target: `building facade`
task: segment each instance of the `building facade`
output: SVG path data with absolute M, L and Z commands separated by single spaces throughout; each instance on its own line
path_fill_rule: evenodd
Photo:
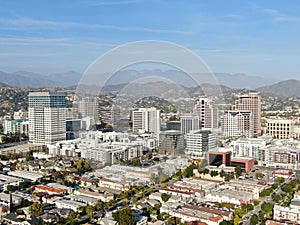
M 198 116 L 201 122 L 201 127 L 204 128 L 213 129 L 218 128 L 218 109 L 214 103 L 211 99 L 205 97 L 201 97 L 196 103 L 194 107 L 194 114 Z
M 244 111 L 248 111 L 252 112 L 253 120 L 253 132 L 254 136 L 260 136 L 261 134 L 261 97 L 259 93 L 255 92 L 251 92 L 249 93 L 244 95 L 240 95 L 238 100 L 236 100 L 235 104 L 232 109 L 235 110 Z
M 253 118 L 253 116 L 252 112 L 248 111 L 227 111 L 223 117 L 222 126 L 222 130 L 225 137 L 238 137 L 243 136 L 248 138 L 253 137 L 254 133 Z
M 293 135 L 295 122 L 293 120 L 281 119 L 269 119 L 267 122 L 267 129 L 266 134 L 271 137 L 278 139 L 287 139 L 292 137 Z
M 202 159 L 206 158 L 207 152 L 217 147 L 216 140 L 216 134 L 208 130 L 199 130 L 195 131 L 191 131 L 185 135 L 186 143 L 186 156 L 193 159 Z
M 157 135 L 160 133 L 160 110 L 155 109 L 157 108 L 151 107 L 153 108 L 139 108 L 132 111 L 132 131 L 136 133 L 153 133 Z
M 66 120 L 65 116 L 66 106 L 66 100 L 65 95 L 60 93 L 40 92 L 31 92 L 28 97 L 29 99 L 29 104 L 28 109 L 29 113 L 29 142 L 36 144 L 52 144 L 66 139 Z
M 198 116 L 192 115 L 185 115 L 181 116 L 181 132 L 184 134 L 186 134 L 190 132 L 190 131 L 197 130 L 201 129 L 201 122 Z

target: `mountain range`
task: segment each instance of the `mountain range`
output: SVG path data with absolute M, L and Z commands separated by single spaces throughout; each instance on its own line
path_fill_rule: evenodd
M 266 79 L 261 77 L 242 74 L 215 73 L 215 77 L 218 83 L 222 85 L 222 89 L 242 89 L 255 90 L 263 93 L 280 96 L 291 97 L 300 97 L 300 81 L 296 80 L 276 81 L 278 80 Z M 24 71 L 19 71 L 12 73 L 8 73 L 0 71 L 0 81 L 2 87 L 6 85 L 29 88 L 58 87 L 68 88 L 72 87 L 75 88 L 79 82 L 83 74 L 74 71 L 70 71 L 62 73 L 48 74 L 48 75 Z M 191 78 L 181 71 L 171 70 L 162 71 L 160 70 L 122 70 L 110 78 L 104 89 L 109 89 L 113 88 L 118 89 L 125 86 L 124 84 L 131 84 L 144 79 L 149 82 L 149 77 L 151 82 L 156 81 L 155 77 L 162 78 L 162 80 L 170 80 L 175 84 L 179 84 L 191 88 L 195 87 L 195 82 Z M 97 83 L 93 86 L 97 87 Z

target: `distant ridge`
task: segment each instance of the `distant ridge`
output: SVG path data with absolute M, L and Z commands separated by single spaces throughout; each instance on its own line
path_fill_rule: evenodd
M 0 82 L 13 86 L 32 88 L 55 87 L 76 87 L 84 74 L 74 71 L 69 71 L 60 73 L 46 74 L 35 73 L 26 71 L 18 71 L 13 73 L 9 73 L 0 71 Z M 159 69 L 137 70 L 127 69 L 129 70 L 123 70 L 118 72 L 111 77 L 105 85 L 119 85 L 131 83 L 137 80 L 142 80 L 147 78 L 154 81 L 156 76 L 162 79 L 160 80 L 169 80 L 181 85 L 188 87 L 193 87 L 203 84 L 198 84 L 188 75 L 181 71 L 175 70 L 167 70 L 163 71 Z M 251 76 L 244 74 L 215 73 L 215 80 L 214 84 L 218 84 L 226 86 L 230 88 L 239 89 L 245 88 L 251 90 L 274 83 L 278 80 L 267 79 L 256 76 Z M 96 82 L 84 85 L 104 85 Z M 208 82 L 203 79 L 203 83 Z M 105 75 L 100 73 L 99 76 Z
M 255 90 L 265 94 L 269 94 L 277 96 L 290 97 L 300 97 L 300 81 L 295 79 L 291 79 L 291 80 L 282 81 L 274 84 L 261 87 Z
M 0 82 L 0 88 L 7 87 L 11 87 L 11 86 L 4 83 Z

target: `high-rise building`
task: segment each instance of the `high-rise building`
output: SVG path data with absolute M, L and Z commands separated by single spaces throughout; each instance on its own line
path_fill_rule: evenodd
M 179 118 L 181 118 L 181 131 L 183 134 L 187 134 L 189 132 L 193 130 L 197 130 L 201 129 L 201 123 L 198 116 L 192 115 L 183 115 Z
M 139 108 L 132 111 L 132 128 L 133 132 L 145 133 L 146 132 L 153 133 L 158 135 L 160 132 L 160 110 L 155 109 L 157 108 L 151 107 L 153 108 Z
M 191 131 L 185 135 L 186 143 L 186 155 L 191 158 L 194 159 L 202 159 L 206 158 L 207 154 L 207 152 L 217 147 L 216 140 L 216 134 L 208 130 L 198 130 L 194 131 Z
M 253 125 L 253 120 L 252 116 L 253 116 L 252 112 L 248 111 L 226 111 L 222 121 L 222 129 L 225 136 L 226 137 L 238 137 L 243 136 L 248 138 L 253 137 L 254 132 Z
M 94 119 L 96 124 L 97 123 L 99 122 L 99 106 L 98 99 L 95 97 L 86 97 L 79 100 L 78 99 L 77 105 L 78 103 L 78 110 L 79 118 L 90 117 Z
M 66 99 L 65 95 L 61 93 L 39 92 L 30 92 L 28 96 L 29 100 L 28 114 L 29 116 L 29 143 L 46 144 L 53 144 L 59 141 L 66 139 L 66 103 Z
M 255 92 L 250 92 L 250 93 L 243 95 L 239 96 L 239 98 L 240 99 L 236 100 L 235 104 L 232 109 L 234 110 L 241 111 L 248 111 L 252 112 L 253 122 L 253 131 L 254 136 L 259 136 L 261 133 L 261 97 L 259 93 Z
M 194 107 L 194 114 L 198 116 L 201 122 L 201 127 L 203 128 L 207 128 L 211 129 L 218 128 L 218 109 L 212 100 L 206 97 L 201 97 L 196 103 Z

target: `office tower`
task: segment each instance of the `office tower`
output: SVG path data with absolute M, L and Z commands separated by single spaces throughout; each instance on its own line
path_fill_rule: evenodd
M 201 123 L 198 116 L 192 115 L 184 115 L 182 116 L 181 117 L 181 132 L 184 134 L 186 134 L 192 130 L 199 130 L 201 127 Z
M 198 130 L 194 131 L 191 131 L 185 135 L 186 143 L 186 156 L 187 156 L 193 159 L 202 159 L 206 158 L 207 154 L 207 152 L 217 147 L 216 140 L 216 134 L 208 130 Z
M 30 92 L 28 96 L 29 100 L 29 106 L 28 110 L 29 118 L 29 142 L 39 144 L 53 144 L 59 141 L 66 139 L 66 120 L 65 116 L 66 106 L 66 100 L 65 95 L 60 93 L 40 92 Z
M 99 121 L 99 107 L 98 98 L 96 97 L 86 97 L 81 99 L 77 101 L 78 107 L 78 112 L 79 118 L 90 117 L 94 119 L 95 123 L 98 123 Z
M 222 125 L 222 129 L 225 136 L 226 137 L 238 137 L 242 136 L 249 137 L 253 137 L 254 133 L 253 124 L 253 113 L 249 111 L 226 111 L 225 114 L 223 118 Z
M 160 110 L 155 109 L 157 108 L 151 107 L 153 108 L 139 108 L 132 111 L 132 128 L 133 132 L 143 133 L 147 132 L 157 134 L 157 136 L 160 132 Z
M 212 100 L 206 97 L 200 97 L 198 101 L 196 103 L 194 107 L 194 114 L 199 117 L 199 118 L 201 122 L 201 127 L 204 128 L 210 128 L 208 129 L 218 128 L 218 109 Z
M 241 111 L 248 111 L 252 112 L 253 120 L 253 128 L 254 136 L 258 136 L 261 135 L 261 97 L 259 93 L 254 92 L 250 92 L 250 93 L 243 95 L 239 96 L 239 98 L 240 99 L 236 100 L 235 104 L 232 109 L 234 110 Z

